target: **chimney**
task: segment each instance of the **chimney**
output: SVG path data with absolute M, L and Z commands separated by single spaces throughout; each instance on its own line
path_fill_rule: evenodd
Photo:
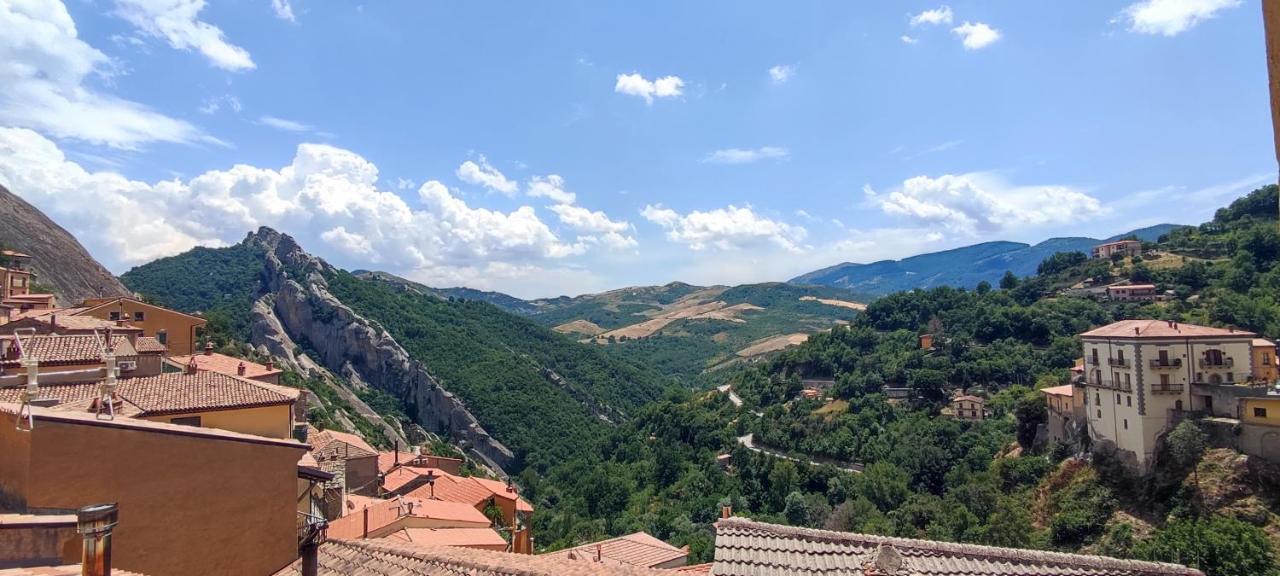
M 398 439 L 393 442 L 394 462 L 394 466 L 399 466 L 399 459 L 400 449 Z
M 117 523 L 118 509 L 115 503 L 86 506 L 77 510 L 77 531 L 83 536 L 82 569 L 81 576 L 109 576 L 111 572 L 111 546 L 112 532 Z
M 237 367 L 237 374 L 240 376 L 244 376 L 246 373 L 246 365 L 242 360 Z
M 723 519 L 729 519 L 732 515 L 732 506 L 726 505 L 727 506 L 722 506 L 721 517 Z
M 299 422 L 294 424 L 293 429 L 293 436 L 298 442 L 306 444 L 308 441 L 308 436 L 309 434 L 306 422 Z
M 206 343 L 204 349 L 204 355 L 212 355 L 214 347 L 213 343 L 210 341 Z
M 50 326 L 51 332 L 56 332 L 57 324 L 57 314 L 50 314 Z
M 186 367 L 186 374 L 191 375 L 195 374 L 197 371 L 197 364 L 194 355 L 188 363 Z
M 596 543 L 596 555 L 595 562 L 602 562 L 602 544 Z
M 1140 334 L 1140 328 L 1136 326 L 1135 325 L 1134 330 L 1135 336 Z
M 274 363 L 273 358 L 268 358 L 265 363 L 265 368 L 269 371 L 274 370 Z

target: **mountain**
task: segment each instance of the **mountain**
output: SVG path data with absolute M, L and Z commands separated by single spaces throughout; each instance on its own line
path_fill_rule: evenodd
M 1088 254 L 1093 246 L 1108 241 L 1132 236 L 1152 243 L 1180 226 L 1171 224 L 1160 224 L 1101 240 L 1083 237 L 1052 238 L 1034 245 L 1004 241 L 988 242 L 939 252 L 923 254 L 898 260 L 884 260 L 868 264 L 844 263 L 798 276 L 790 280 L 792 284 L 829 286 L 849 289 L 857 293 L 881 295 L 904 290 L 945 286 L 971 288 L 983 281 L 996 285 L 1006 270 L 1020 276 L 1033 275 L 1040 262 L 1053 253 L 1079 251 Z
M 378 280 L 400 285 L 435 295 L 445 299 L 449 298 L 487 302 L 507 311 L 522 314 L 531 314 L 537 312 L 538 307 L 527 301 L 504 293 L 493 291 L 485 291 L 463 287 L 443 288 L 433 288 L 389 273 L 378 271 L 354 270 L 352 274 L 363 279 L 372 280 Z
M 150 297 L 188 311 L 205 310 L 223 322 L 210 321 L 210 334 L 216 338 L 248 340 L 257 350 L 304 374 L 330 374 L 326 391 L 342 395 L 361 415 L 370 416 L 359 403 L 371 389 L 391 397 L 393 411 L 401 411 L 409 422 L 391 423 L 395 433 L 413 423 L 458 444 L 487 465 L 512 470 L 564 459 L 611 422 L 625 420 L 634 409 L 662 396 L 672 383 L 653 370 L 605 352 L 601 347 L 579 343 L 534 321 L 482 301 L 442 297 L 433 290 L 387 274 L 351 274 L 305 252 L 291 237 L 263 227 L 235 246 L 215 249 L 201 248 L 135 268 L 122 276 L 126 283 Z
M 73 236 L 34 207 L 0 185 L 0 220 L 7 224 L 0 228 L 0 248 L 12 250 L 30 255 L 37 275 L 35 282 L 37 291 L 43 287 L 55 294 L 59 305 L 75 304 L 90 297 L 130 295 L 129 291 L 120 281 L 93 258 Z

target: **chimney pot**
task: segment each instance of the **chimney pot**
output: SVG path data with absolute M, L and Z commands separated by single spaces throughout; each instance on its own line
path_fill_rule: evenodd
M 722 507 L 722 511 L 721 518 L 726 520 L 732 516 L 732 506 L 727 505 Z
M 268 371 L 273 370 L 274 370 L 274 363 L 273 358 L 268 358 L 265 363 L 265 367 Z
M 214 347 L 213 343 L 210 341 L 206 343 L 204 349 L 204 355 L 212 355 Z
M 109 576 L 111 572 L 111 546 L 112 532 L 117 523 L 118 506 L 114 503 L 87 506 L 77 510 L 77 530 L 84 539 L 82 555 L 82 576 Z
M 242 360 L 237 367 L 237 372 L 239 376 L 245 376 L 247 368 L 245 363 Z
M 186 369 L 186 373 L 189 375 L 195 374 L 197 371 L 197 364 L 194 357 L 187 363 Z

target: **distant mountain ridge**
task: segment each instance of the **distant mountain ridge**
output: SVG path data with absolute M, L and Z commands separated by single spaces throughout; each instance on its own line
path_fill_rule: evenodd
M 96 261 L 72 235 L 33 206 L 0 185 L 0 220 L 6 223 L 0 227 L 0 247 L 28 254 L 32 257 L 32 266 L 37 274 L 36 283 L 53 291 L 60 306 L 75 305 L 87 298 L 131 295 L 130 291 L 112 274 Z
M 1181 225 L 1161 224 L 1102 239 L 1079 237 L 1052 238 L 1034 245 L 1005 241 L 987 242 L 938 252 L 922 254 L 898 260 L 883 260 L 867 264 L 843 263 L 792 278 L 789 283 L 801 285 L 816 285 L 844 288 L 860 294 L 881 295 L 899 291 L 947 285 L 958 287 L 971 288 L 984 281 L 996 284 L 1006 270 L 1020 276 L 1032 275 L 1041 261 L 1057 252 L 1081 251 L 1088 254 L 1094 245 L 1126 237 L 1133 236 L 1145 241 L 1153 241 Z

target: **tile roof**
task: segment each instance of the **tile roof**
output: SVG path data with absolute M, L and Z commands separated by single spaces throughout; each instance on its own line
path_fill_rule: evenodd
M 328 540 L 319 547 L 319 574 L 326 576 L 338 575 L 351 576 L 635 576 L 670 576 L 671 572 L 622 566 L 614 566 L 530 555 L 456 547 L 432 546 L 390 539 L 356 540 Z M 301 560 L 278 572 L 276 576 L 301 576 Z
M 82 565 L 78 564 L 54 566 L 41 566 L 18 568 L 0 569 L 0 576 L 80 576 L 82 573 Z M 119 576 L 143 576 L 142 574 L 118 569 L 113 566 L 111 572 L 112 575 Z
M 1172 323 L 1162 320 L 1122 320 L 1081 334 L 1082 337 L 1113 338 L 1204 338 L 1216 337 L 1253 338 L 1257 335 L 1250 332 L 1180 323 Z
M 81 331 L 104 330 L 108 328 L 124 332 L 139 332 L 143 329 L 126 324 L 122 326 L 116 322 L 89 316 L 78 316 L 53 309 L 34 311 L 41 313 L 37 314 L 24 315 L 16 320 L 25 320 L 24 324 L 35 323 L 52 326 L 56 328 L 55 332 L 70 331 Z M 11 329 L 18 326 L 10 326 Z
M 48 385 L 40 385 L 38 389 L 40 398 L 53 398 L 58 400 L 58 405 L 78 402 L 91 399 L 96 395 L 98 388 L 96 382 L 87 383 Z M 0 402 L 20 403 L 25 389 L 25 385 L 0 387 Z
M 385 451 L 383 452 L 378 452 L 378 471 L 385 474 L 397 465 L 396 461 L 397 453 L 393 451 Z M 404 452 L 399 452 L 399 465 L 406 465 L 418 456 L 418 455 Z
M 673 569 L 676 573 L 710 574 L 714 563 L 706 563 L 704 564 L 691 565 Z
M 985 404 L 986 400 L 980 397 L 975 396 L 971 395 L 962 395 L 953 398 L 952 400 L 953 402 L 966 401 L 975 402 L 981 404 Z
M 194 325 L 199 326 L 204 325 L 207 321 L 206 319 L 198 316 L 159 306 L 141 301 L 134 298 L 124 297 L 114 297 L 110 298 L 102 298 L 85 300 L 80 306 L 84 309 L 82 313 L 98 310 L 110 305 L 118 305 L 123 301 L 128 301 L 141 306 L 162 310 L 194 320 Z
M 102 362 L 102 345 L 97 335 L 89 334 L 65 335 L 52 335 L 37 335 L 22 339 L 24 353 L 27 357 L 39 360 L 42 365 L 60 365 Z M 117 358 L 137 356 L 136 350 L 127 337 L 116 335 L 111 338 Z M 9 350 L 13 345 L 14 336 L 0 336 L 0 351 Z M 18 357 L 0 361 L 0 367 L 13 367 L 21 365 Z
M 473 506 L 465 503 L 436 500 L 406 498 L 407 512 L 413 517 L 447 521 L 454 521 L 487 525 L 491 523 L 490 519 L 482 512 Z
M 54 314 L 70 316 L 88 309 L 83 307 L 73 307 L 69 308 L 51 308 L 26 310 L 14 315 L 13 320 L 29 318 L 38 318 L 50 314 Z
M 469 477 L 460 477 L 451 475 L 439 470 L 433 469 L 439 477 L 435 482 L 433 491 L 432 486 L 424 485 L 409 492 L 406 496 L 419 499 L 434 499 L 452 502 L 459 502 L 474 506 L 481 504 L 494 496 L 491 491 Z M 416 468 L 412 470 L 422 470 L 424 474 L 426 469 Z
M 717 576 L 870 576 L 949 576 L 972 575 L 995 576 L 1146 576 L 1203 575 L 1199 571 L 1179 565 L 1054 552 L 1015 549 L 827 531 L 768 524 L 735 517 L 717 522 L 713 574 Z
M 495 496 L 510 500 L 514 499 L 516 502 L 516 510 L 524 512 L 532 512 L 533 508 L 528 502 L 518 496 L 518 492 L 514 492 L 508 489 L 506 482 L 476 477 L 471 477 L 471 480 L 479 484 L 483 487 L 488 490 Z
M 138 353 L 163 353 L 168 351 L 167 345 L 160 342 L 156 337 L 143 336 L 139 336 L 134 343 L 136 349 Z
M 1252 347 L 1276 347 L 1275 343 L 1269 340 L 1262 338 L 1256 338 L 1252 340 Z
M 111 420 L 98 419 L 95 414 L 77 411 L 65 411 L 35 406 L 30 408 L 37 427 L 44 421 L 73 425 L 83 425 L 135 430 L 145 432 L 169 434 L 218 440 L 235 441 L 305 450 L 308 446 L 292 439 L 278 439 L 220 429 L 188 426 L 130 418 L 117 417 Z M 20 408 L 19 404 L 0 402 L 0 413 L 17 414 Z
M 1041 389 L 1041 392 L 1047 395 L 1060 396 L 1073 396 L 1075 390 L 1071 384 L 1063 385 Z
M 218 410 L 251 408 L 293 403 L 296 398 L 261 385 L 257 382 L 214 372 L 199 371 L 193 374 L 181 373 L 167 373 L 154 376 L 125 379 L 120 381 L 117 389 L 119 394 L 142 411 L 142 415 L 149 416 Z
M 507 547 L 507 542 L 500 534 L 491 528 L 404 528 L 397 532 L 400 539 L 419 544 L 442 546 L 475 547 Z
M 401 508 L 402 501 L 397 498 L 373 503 L 357 512 L 349 514 L 329 522 L 327 530 L 328 537 L 335 538 L 364 538 L 368 532 L 374 532 L 395 522 L 403 516 Z
M 1144 290 L 1153 290 L 1157 287 L 1153 284 L 1131 284 L 1127 285 L 1108 286 L 1106 290 L 1126 290 L 1124 289 L 1133 290 L 1137 289 Z
M 688 557 L 688 551 L 671 545 L 644 532 L 638 532 L 632 534 L 544 554 L 544 556 L 559 557 L 581 561 L 594 561 L 598 549 L 600 558 L 606 562 L 610 561 L 632 566 L 653 567 L 676 560 Z
M 382 503 L 386 499 L 352 494 L 346 495 L 346 506 L 342 513 L 343 516 L 358 512 L 368 507 Z
M 189 355 L 170 356 L 170 361 L 179 365 L 185 366 L 194 360 L 198 369 L 232 375 L 238 375 L 249 379 L 282 373 L 284 371 L 274 367 L 269 369 L 264 365 L 243 359 L 212 352 L 207 353 L 199 352 L 195 354 Z M 241 376 L 238 371 L 241 363 L 245 366 L 245 373 Z

